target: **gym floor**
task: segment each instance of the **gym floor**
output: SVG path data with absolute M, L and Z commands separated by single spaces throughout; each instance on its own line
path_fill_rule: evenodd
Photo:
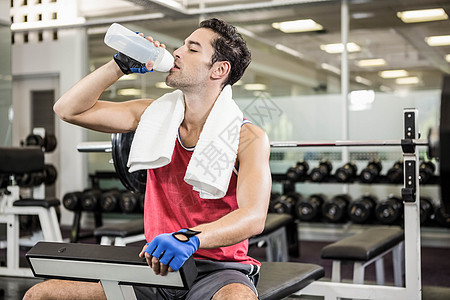
M 446 300 L 450 299 L 450 258 L 450 248 L 445 248 L 423 247 L 421 252 L 422 256 L 422 272 L 423 300 Z M 1 277 L 0 284 L 0 300 L 16 300 L 21 299 L 28 288 L 43 280 L 35 278 Z M 299 247 L 300 257 L 290 257 L 290 261 L 297 262 L 305 262 L 318 264 L 324 266 L 325 270 L 325 279 L 329 279 L 331 275 L 331 261 L 320 259 L 320 250 L 328 243 L 324 242 L 319 242 L 301 241 Z M 393 284 L 391 259 L 388 256 L 385 260 L 385 271 L 387 284 Z M 265 260 L 265 253 L 264 249 L 252 246 L 249 251 L 252 256 L 260 260 Z M 375 271 L 373 266 L 369 266 L 366 270 L 366 282 L 369 284 L 375 282 Z M 342 276 L 344 281 L 350 280 L 352 272 L 351 266 L 343 266 L 343 271 Z M 292 296 L 286 299 L 317 299 L 317 297 L 313 298 L 304 296 Z M 3 265 L 5 258 L 5 249 L 0 250 L 0 261 Z M 63 236 L 68 238 L 70 230 L 63 230 Z M 86 243 L 93 243 L 93 238 L 80 241 Z M 27 249 L 22 249 L 22 256 L 26 253 Z M 140 246 L 140 243 L 136 243 L 135 246 Z M 21 263 L 26 264 L 25 259 Z

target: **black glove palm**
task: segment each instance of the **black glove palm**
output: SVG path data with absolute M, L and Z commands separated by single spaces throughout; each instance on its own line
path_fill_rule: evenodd
M 154 70 L 149 70 L 145 67 L 145 63 L 142 63 L 120 52 L 119 52 L 114 55 L 114 59 L 117 64 L 121 70 L 124 74 L 137 73 L 141 73 L 141 74 L 149 72 L 151 72 Z

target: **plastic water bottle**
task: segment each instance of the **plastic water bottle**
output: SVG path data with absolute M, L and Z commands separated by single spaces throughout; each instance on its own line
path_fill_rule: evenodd
M 107 31 L 104 40 L 105 44 L 114 49 L 142 63 L 152 60 L 154 63 L 153 69 L 162 72 L 167 72 L 174 66 L 174 59 L 170 52 L 161 47 L 156 47 L 153 43 L 136 33 L 117 23 L 113 23 Z

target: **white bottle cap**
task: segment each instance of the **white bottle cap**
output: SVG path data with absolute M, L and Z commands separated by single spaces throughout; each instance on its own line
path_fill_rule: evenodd
M 163 48 L 160 48 L 164 51 L 162 51 L 162 55 L 160 54 L 153 68 L 154 70 L 162 72 L 168 72 L 174 65 L 174 58 L 171 54 L 170 52 Z

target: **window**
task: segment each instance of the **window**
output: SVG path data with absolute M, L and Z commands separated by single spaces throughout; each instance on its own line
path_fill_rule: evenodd
M 28 32 L 27 32 L 23 34 L 23 39 L 24 43 L 28 43 L 29 40 L 29 36 Z
M 52 19 L 55 20 L 57 19 L 57 12 L 53 12 L 52 15 Z
M 38 33 L 38 41 L 41 42 L 43 41 L 43 33 L 44 32 L 40 31 Z
M 29 16 L 25 15 L 23 17 L 23 22 L 28 22 L 28 17 Z
M 54 30 L 53 33 L 53 40 L 58 40 L 58 34 L 57 30 Z

